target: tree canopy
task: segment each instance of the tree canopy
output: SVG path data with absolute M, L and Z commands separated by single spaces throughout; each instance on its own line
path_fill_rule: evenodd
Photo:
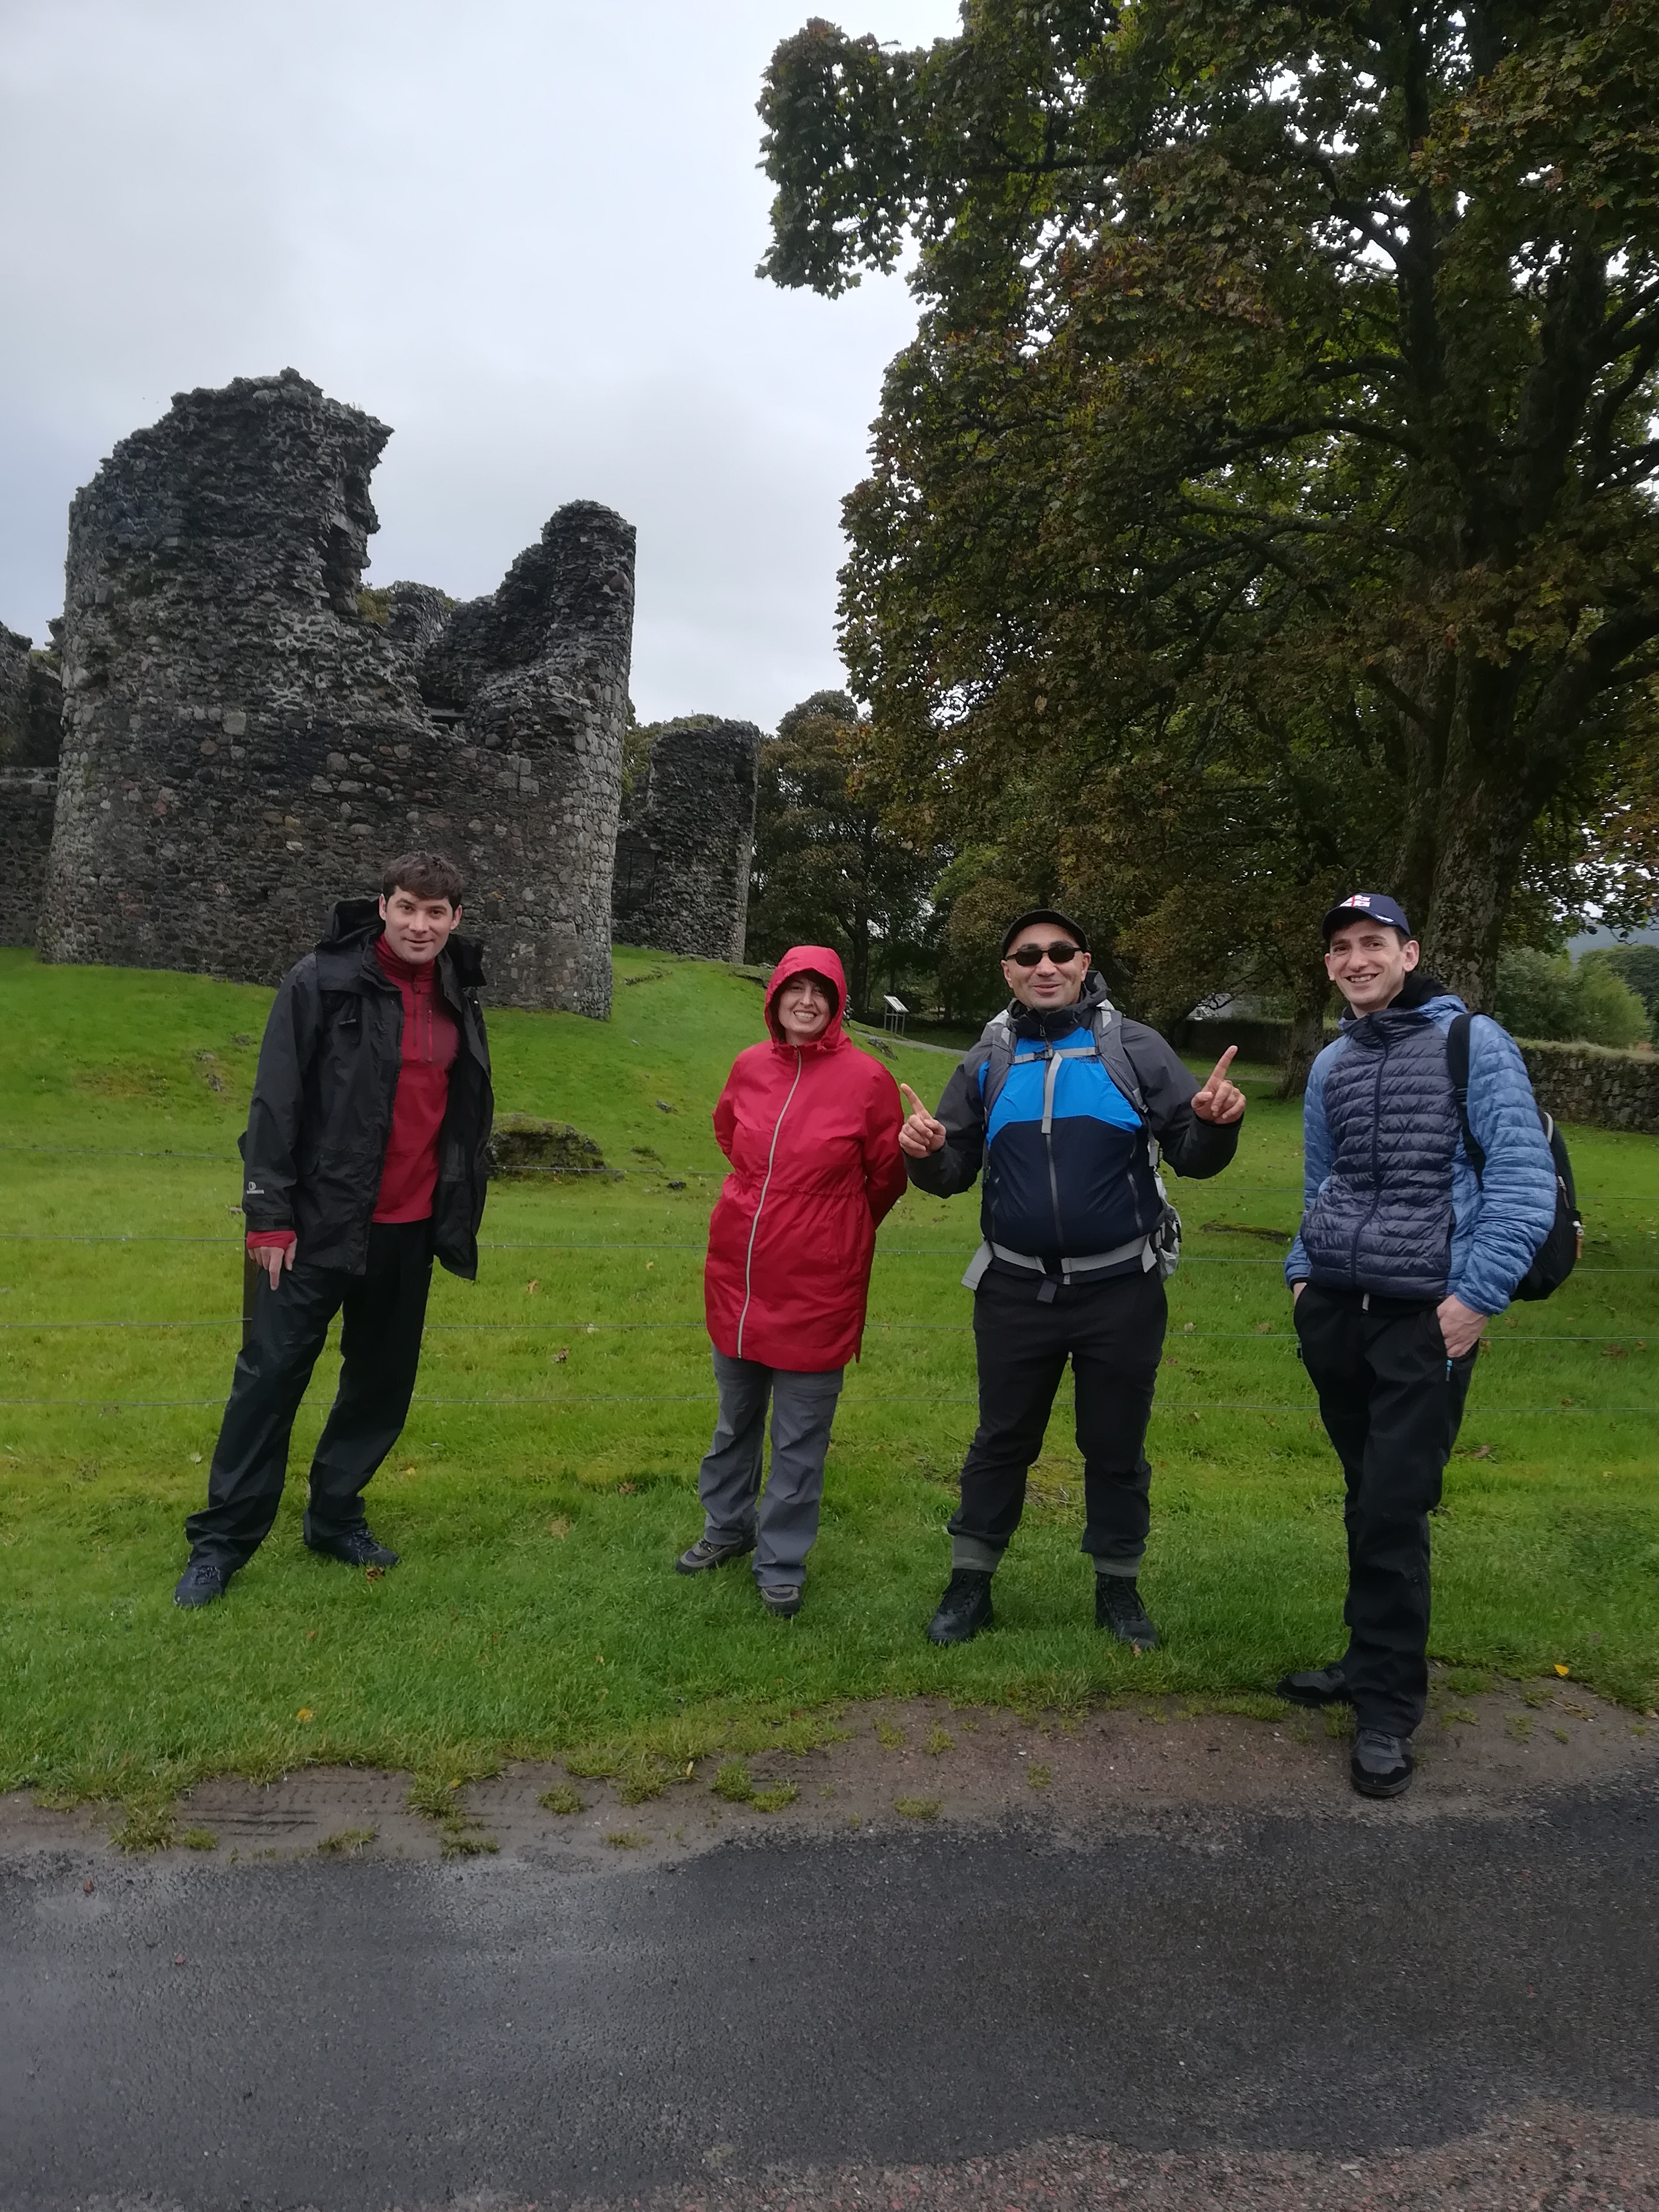
M 1304 998 L 1322 1000 L 1310 922 L 1331 890 L 1361 878 L 1403 896 L 1435 968 L 1475 1004 L 1489 1004 L 1504 931 L 1528 900 L 1559 908 L 1593 880 L 1617 914 L 1641 908 L 1659 880 L 1653 774 L 1658 652 L 1659 46 L 1650 0 L 1537 6 L 1532 0 L 1326 0 L 1297 6 L 1227 0 L 969 0 L 960 36 L 907 52 L 814 21 L 776 50 L 760 102 L 776 198 L 768 275 L 833 295 L 918 245 L 919 331 L 887 375 L 870 477 L 848 500 L 842 641 L 855 688 L 873 708 L 866 754 L 935 834 L 996 843 L 1012 780 L 1035 799 L 1060 878 L 1114 905 L 1139 968 L 1208 988 L 1219 962 L 1300 964 Z

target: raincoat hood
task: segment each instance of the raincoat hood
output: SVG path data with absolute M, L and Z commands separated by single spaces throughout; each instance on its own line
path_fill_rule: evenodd
M 804 1049 L 825 1052 L 837 1049 L 845 1040 L 842 1024 L 848 997 L 843 968 L 838 955 L 830 948 L 819 945 L 793 946 L 778 962 L 766 987 L 765 1016 L 768 1030 L 774 1042 L 782 1047 L 786 1042 L 775 1010 L 776 999 L 785 983 L 795 976 L 809 971 L 822 977 L 832 986 L 836 997 L 836 1006 L 823 1031 Z

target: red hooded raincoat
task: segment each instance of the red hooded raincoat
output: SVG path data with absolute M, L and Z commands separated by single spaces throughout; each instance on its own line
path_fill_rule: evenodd
M 841 1024 L 847 992 L 842 963 L 832 949 L 795 946 L 780 961 L 767 986 L 765 1010 L 771 1040 L 739 1054 L 714 1112 L 714 1134 L 732 1166 L 712 1215 L 705 1274 L 706 1320 L 713 1344 L 723 1353 L 798 1372 L 821 1372 L 843 1365 L 860 1352 L 876 1228 L 905 1190 L 908 1175 L 896 1142 L 903 1113 L 894 1079 L 846 1036 Z M 822 975 L 836 988 L 837 1006 L 822 1036 L 803 1048 L 785 1043 L 774 1008 L 782 984 L 805 969 Z

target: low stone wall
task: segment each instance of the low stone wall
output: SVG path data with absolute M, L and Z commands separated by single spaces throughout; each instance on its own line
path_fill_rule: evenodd
M 1520 1048 L 1539 1103 L 1558 1120 L 1606 1128 L 1659 1134 L 1659 1054 L 1616 1051 L 1579 1043 L 1522 1042 Z
M 1613 1050 L 1581 1043 L 1519 1041 L 1538 1103 L 1559 1121 L 1612 1129 L 1659 1134 L 1659 1054 Z M 1176 1025 L 1170 1037 L 1182 1053 L 1195 1058 L 1216 1057 L 1227 1044 L 1237 1044 L 1242 1060 L 1283 1066 L 1288 1050 L 1289 1024 L 1259 1021 L 1188 1021 Z

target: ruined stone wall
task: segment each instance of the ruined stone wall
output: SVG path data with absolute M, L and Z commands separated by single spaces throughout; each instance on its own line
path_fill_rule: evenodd
M 58 777 L 61 691 L 57 672 L 45 656 L 33 651 L 29 639 L 0 625 L 0 945 L 31 945 L 36 941 L 53 823 Z
M 513 710 L 501 712 L 488 646 L 459 659 L 471 675 L 424 698 L 421 671 L 458 615 L 430 586 L 362 590 L 368 537 L 377 527 L 368 478 L 390 431 L 289 371 L 178 396 L 162 422 L 124 441 L 71 506 L 64 636 L 64 747 L 41 944 L 43 958 L 185 969 L 270 983 L 317 939 L 335 899 L 375 890 L 384 860 L 410 847 L 447 850 L 467 874 L 466 922 L 483 937 L 495 1000 L 603 1014 L 610 987 L 588 948 L 605 941 L 632 613 L 632 529 L 602 508 L 562 509 L 507 581 L 531 568 L 512 600 L 527 644 L 508 673 Z M 596 600 L 604 614 L 592 637 L 563 630 Z M 603 884 L 593 882 L 596 840 L 606 856 Z M 539 582 L 543 623 L 530 619 Z
M 696 715 L 665 726 L 652 743 L 646 786 L 617 840 L 613 890 L 614 929 L 617 940 L 692 956 L 738 962 L 744 957 L 749 878 L 753 848 L 760 731 L 752 724 Z
M 520 556 L 495 593 L 460 606 L 419 660 L 421 690 L 433 715 L 454 717 L 463 775 L 477 797 L 465 809 L 462 865 L 478 890 L 469 895 L 468 923 L 485 936 L 495 993 L 517 1005 L 562 1006 L 601 1018 L 610 1007 L 611 878 L 618 818 L 633 622 L 635 530 L 617 514 L 592 502 L 573 502 L 555 513 L 538 544 Z

